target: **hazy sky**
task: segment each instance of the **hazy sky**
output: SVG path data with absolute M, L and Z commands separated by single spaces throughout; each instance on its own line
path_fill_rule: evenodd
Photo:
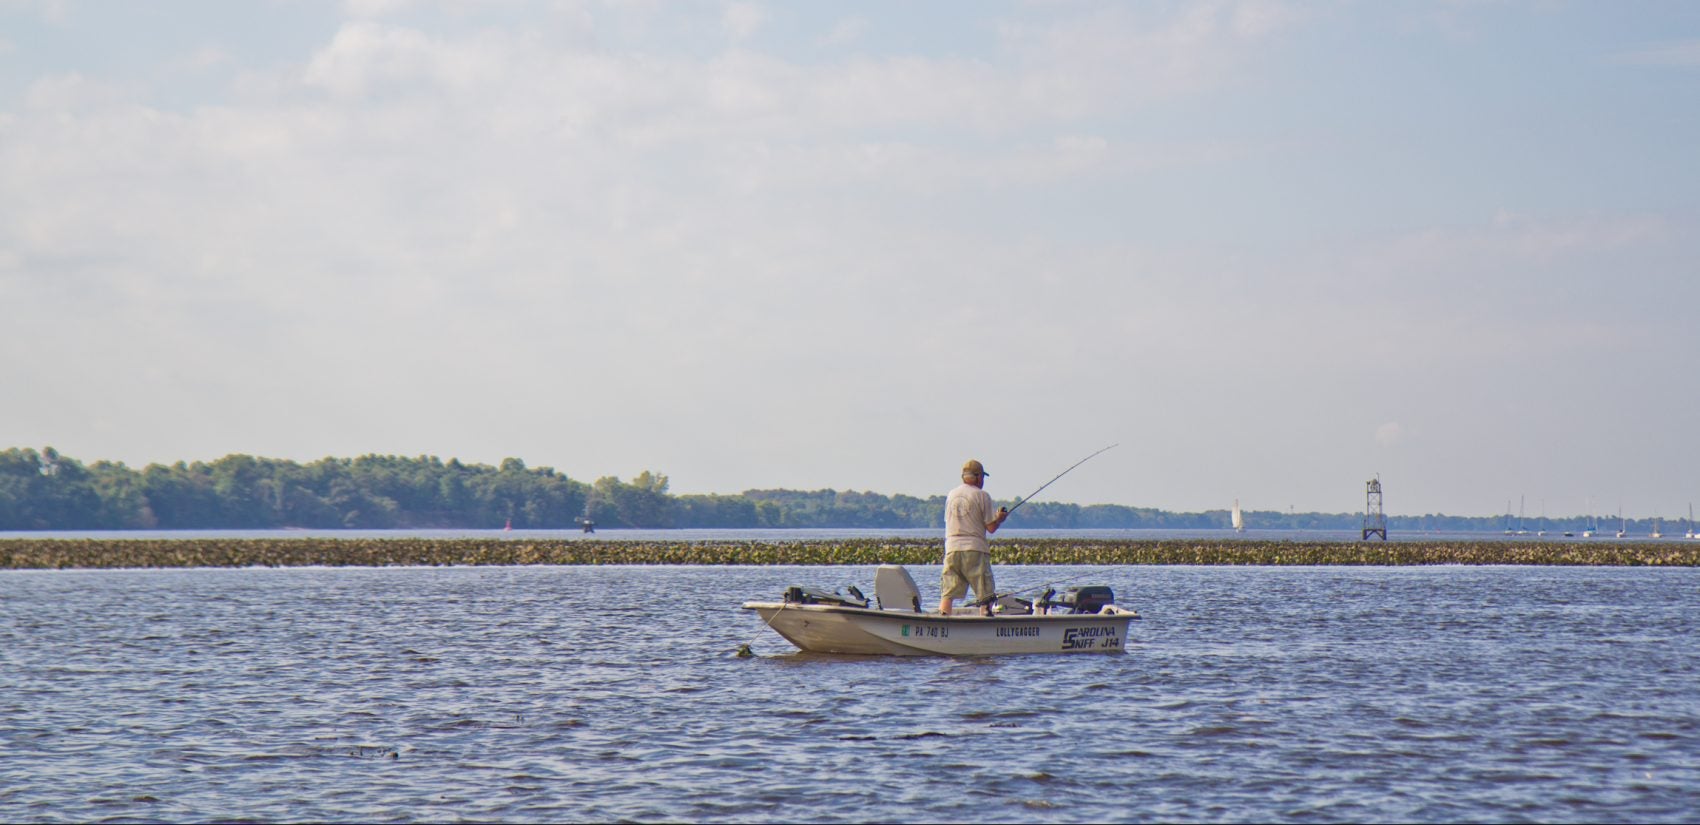
M 1689 2 L 718 3 L 708 2 L 0 2 L 0 444 L 141 464 L 243 453 L 300 460 L 383 452 L 495 463 L 511 455 L 585 479 L 658 470 L 682 493 L 777 487 L 943 494 L 968 456 L 985 461 L 996 496 L 1023 495 L 1094 448 L 1121 443 L 1046 492 L 1052 500 L 1186 509 L 1356 510 L 1379 472 L 1389 513 L 1495 514 L 1525 495 L 1527 515 L 1603 512 L 1679 517 L 1700 490 L 1700 4 Z

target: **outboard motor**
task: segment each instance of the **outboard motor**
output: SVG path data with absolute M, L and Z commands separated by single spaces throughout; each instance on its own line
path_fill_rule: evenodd
M 1102 608 L 1115 602 L 1112 588 L 1105 586 L 1083 586 L 1066 588 L 1051 604 L 1066 608 L 1068 613 L 1079 614 L 1095 614 L 1100 612 Z
M 884 564 L 877 569 L 875 577 L 875 599 L 880 610 L 911 610 L 917 613 L 921 612 L 921 607 L 918 589 L 912 577 L 906 569 L 899 565 Z

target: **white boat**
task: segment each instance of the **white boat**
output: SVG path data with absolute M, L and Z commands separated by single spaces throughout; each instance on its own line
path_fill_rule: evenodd
M 1244 526 L 1242 513 L 1237 498 L 1234 503 L 1231 515 L 1231 521 L 1233 529 L 1237 532 L 1243 532 Z
M 782 602 L 745 602 L 742 607 L 756 612 L 769 627 L 803 651 L 814 653 L 877 655 L 949 655 L 968 656 L 1043 653 L 1103 653 L 1124 651 L 1130 622 L 1140 617 L 1136 611 L 1116 605 L 1109 587 L 1080 587 L 1064 591 L 1059 601 L 1028 602 L 1008 596 L 999 599 L 993 616 L 984 616 L 978 608 L 963 608 L 949 615 L 921 611 L 918 591 L 905 567 L 883 564 L 876 573 L 876 601 L 871 605 L 853 587 L 851 597 L 800 587 L 789 588 Z
M 1650 534 L 1650 537 L 1655 539 L 1662 538 L 1662 517 L 1655 517 L 1654 525 Z
M 1700 533 L 1696 533 L 1694 523 L 1692 503 L 1690 503 L 1689 508 L 1688 529 L 1685 534 L 1685 538 L 1693 539 L 1700 538 Z

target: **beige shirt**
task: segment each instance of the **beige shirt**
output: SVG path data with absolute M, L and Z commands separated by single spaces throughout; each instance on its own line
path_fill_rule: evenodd
M 989 553 L 986 525 L 996 517 L 997 508 L 990 495 L 983 490 L 967 483 L 963 483 L 948 494 L 945 506 L 946 536 L 946 553 L 965 551 Z

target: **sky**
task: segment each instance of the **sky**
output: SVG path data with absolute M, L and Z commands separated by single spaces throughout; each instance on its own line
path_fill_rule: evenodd
M 50 446 L 83 462 L 209 460 L 233 453 L 306 461 L 378 453 L 495 464 L 510 456 L 581 479 L 663 472 L 677 494 L 783 487 L 943 495 L 968 457 L 985 461 L 994 496 L 1023 496 L 1093 449 L 1118 444 L 1048 489 L 1044 499 L 1160 508 L 1354 512 L 1379 476 L 1387 513 L 1685 516 L 1700 478 L 1700 5 L 1689 2 L 873 2 L 869 3 L 184 0 L 149 3 L 0 0 L 0 448 Z

